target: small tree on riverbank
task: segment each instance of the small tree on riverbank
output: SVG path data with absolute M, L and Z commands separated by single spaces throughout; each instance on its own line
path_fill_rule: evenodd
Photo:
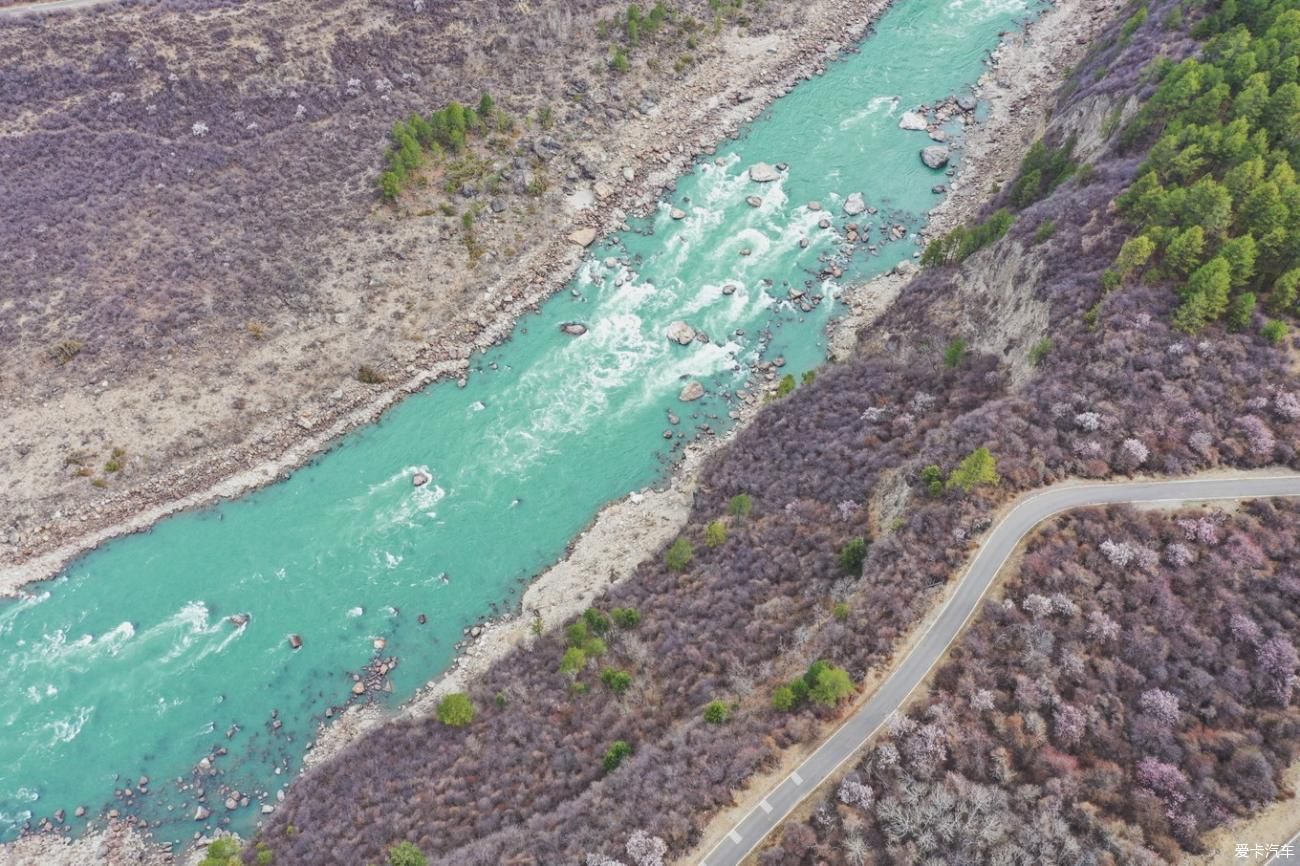
M 436 715 L 439 721 L 446 725 L 453 727 L 464 727 L 471 723 L 475 716 L 475 709 L 468 695 L 461 693 L 454 693 L 448 695 L 441 700 L 437 706 Z

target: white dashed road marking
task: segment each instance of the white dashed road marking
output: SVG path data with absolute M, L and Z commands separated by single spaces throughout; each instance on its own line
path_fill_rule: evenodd
M 741 836 L 733 828 L 728 835 L 732 842 L 736 844 L 740 844 L 743 841 Z
M 802 785 L 803 781 L 802 777 L 796 772 L 792 772 L 790 777 L 795 785 Z
M 772 812 L 773 808 L 765 798 L 764 800 L 760 801 L 760 807 L 765 813 L 769 814 Z

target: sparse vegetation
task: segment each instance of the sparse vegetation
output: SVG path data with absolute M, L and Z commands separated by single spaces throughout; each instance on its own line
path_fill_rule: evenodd
M 1031 364 L 1036 367 L 1041 365 L 1046 358 L 1051 354 L 1053 347 L 1053 340 L 1049 337 L 1044 337 L 1035 343 L 1031 348 L 1029 354 L 1029 359 Z
M 841 568 L 848 574 L 855 576 L 860 576 L 867 553 L 869 545 L 865 538 L 857 535 L 846 542 L 839 552 L 839 560 Z
M 437 705 L 436 714 L 439 721 L 445 725 L 452 727 L 465 727 L 473 721 L 476 712 L 470 697 L 463 693 L 452 693 L 442 698 Z
M 997 470 L 997 462 L 987 447 L 980 447 L 966 456 L 948 478 L 947 484 L 949 488 L 958 488 L 968 492 L 978 486 L 999 484 L 1000 479 Z
M 728 507 L 728 514 L 739 519 L 743 519 L 749 516 L 753 508 L 753 500 L 750 495 L 742 493 L 734 496 L 729 500 Z
M 64 365 L 72 361 L 81 352 L 85 344 L 81 341 L 73 339 L 65 339 L 55 344 L 52 348 L 50 353 L 52 358 L 59 364 Z
M 360 364 L 357 370 L 356 377 L 359 382 L 366 384 L 382 384 L 385 380 L 383 374 L 376 368 L 367 364 Z
M 694 550 L 692 545 L 686 538 L 679 538 L 669 547 L 665 555 L 665 564 L 670 571 L 677 572 L 685 571 L 694 558 Z
M 716 548 L 724 544 L 727 538 L 727 528 L 725 523 L 720 520 L 716 520 L 709 523 L 706 528 L 705 535 L 706 543 L 709 548 Z
M 921 266 L 932 266 L 958 264 L 976 252 L 1004 236 L 1014 222 L 1014 218 L 1009 211 L 1000 210 L 985 220 L 972 226 L 958 227 L 942 237 L 931 241 L 920 259 Z
M 965 339 L 958 337 L 950 341 L 945 347 L 943 355 L 944 365 L 949 368 L 954 368 L 959 366 L 965 358 L 967 353 L 967 343 Z
M 632 755 L 633 749 L 626 741 L 616 740 L 606 750 L 602 759 L 602 767 L 605 773 L 610 773 L 617 769 L 627 757 Z
M 1042 199 L 1072 175 L 1077 166 L 1071 159 L 1075 144 L 1073 138 L 1066 141 L 1059 147 L 1051 148 L 1041 139 L 1033 144 L 1023 160 L 1018 177 L 1010 192 L 1011 201 L 1017 208 L 1024 208 Z
M 705 708 L 703 715 L 705 721 L 710 724 L 719 725 L 726 723 L 730 719 L 731 713 L 731 706 L 722 700 L 712 700 Z

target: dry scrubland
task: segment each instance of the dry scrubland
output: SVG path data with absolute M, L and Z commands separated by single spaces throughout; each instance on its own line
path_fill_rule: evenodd
M 713 121 L 733 123 L 733 87 L 752 88 L 820 40 L 842 36 L 848 6 L 861 17 L 866 4 L 826 3 L 809 10 L 771 0 L 757 13 L 703 0 L 680 0 L 657 32 L 642 26 L 634 47 L 616 19 L 628 4 L 597 0 L 206 2 L 143 2 L 7 21 L 0 30 L 0 272 L 0 476 L 0 558 L 17 558 L 268 458 L 385 389 L 376 379 L 403 380 L 419 365 L 460 357 L 502 309 L 484 309 L 484 290 L 538 293 L 571 262 L 562 235 L 573 226 L 565 193 L 603 183 L 634 195 L 648 171 L 699 146 L 673 137 Z M 509 119 L 501 129 L 475 136 L 476 175 L 450 193 L 442 169 L 432 169 L 393 206 L 381 205 L 376 187 L 393 121 L 457 101 L 474 106 L 486 90 Z M 609 59 L 623 46 L 628 71 L 610 69 Z M 473 212 L 474 262 L 463 220 Z M 770 53 L 772 32 L 793 36 Z
M 597 645 L 582 630 L 547 634 L 516 650 L 469 688 L 478 716 L 464 728 L 429 719 L 389 724 L 299 780 L 260 838 L 280 863 L 344 864 L 379 859 L 398 840 L 413 843 L 439 864 L 618 862 L 647 866 L 690 851 L 709 816 L 728 806 L 749 777 L 776 764 L 783 748 L 814 742 L 838 711 L 812 701 L 787 710 L 773 708 L 775 691 L 821 658 L 861 679 L 881 665 L 970 553 L 973 540 L 1009 496 L 1062 479 L 1286 464 L 1299 469 L 1300 400 L 1292 337 L 1276 343 L 1260 333 L 1261 313 L 1239 331 L 1212 324 L 1192 336 L 1172 324 L 1181 299 L 1165 276 L 1107 275 L 1135 225 L 1117 218 L 1111 202 L 1134 181 L 1160 128 L 1118 135 L 1157 83 L 1143 71 L 1157 53 L 1179 60 L 1197 47 L 1185 30 L 1199 12 L 1166 1 L 1112 27 L 1063 91 L 1047 141 L 1027 168 L 1037 179 L 1012 185 L 989 205 L 1009 214 L 956 240 L 985 245 L 958 265 L 927 268 L 862 339 L 859 353 L 760 414 L 705 471 L 690 522 L 678 542 L 596 603 L 601 611 L 636 608 L 642 619 L 635 627 L 611 626 Z M 873 757 L 844 794 L 853 805 L 826 805 L 808 827 L 792 824 L 762 862 L 922 862 L 961 816 L 990 825 L 990 836 L 962 840 L 990 862 L 1113 863 L 1177 861 L 1211 829 L 1280 795 L 1279 776 L 1300 745 L 1300 722 L 1291 685 L 1297 662 L 1295 511 L 1262 504 L 1241 514 L 1178 522 L 1120 512 L 1064 519 L 1031 551 L 1009 607 L 994 605 L 940 677 L 934 706 L 897 725 L 898 765 Z M 873 539 L 859 577 L 852 551 L 855 538 Z M 996 484 L 987 461 L 966 459 L 983 447 L 996 459 Z M 609 749 L 621 740 L 630 750 L 611 764 Z M 743 516 L 731 504 L 743 494 L 754 506 Z M 1057 149 L 1074 136 L 1075 156 Z

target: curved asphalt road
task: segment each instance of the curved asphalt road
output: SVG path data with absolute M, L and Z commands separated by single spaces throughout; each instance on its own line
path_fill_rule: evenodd
M 847 719 L 813 754 L 777 785 L 699 861 L 700 866 L 738 866 L 795 807 L 837 771 L 879 730 L 889 715 L 902 706 L 958 637 L 998 572 L 1023 537 L 1042 521 L 1060 512 L 1080 507 L 1124 503 L 1168 503 L 1172 505 L 1211 500 L 1233 500 L 1278 497 L 1300 497 L 1300 474 L 1242 474 L 1212 478 L 1106 484 L 1068 485 L 1047 489 L 1021 500 L 992 530 L 961 577 L 956 588 L 910 653 L 901 661 L 868 702 Z
M 1285 866 L 1296 862 L 1300 857 L 1300 832 L 1297 832 L 1289 841 L 1280 846 L 1280 851 L 1265 862 L 1263 866 Z

